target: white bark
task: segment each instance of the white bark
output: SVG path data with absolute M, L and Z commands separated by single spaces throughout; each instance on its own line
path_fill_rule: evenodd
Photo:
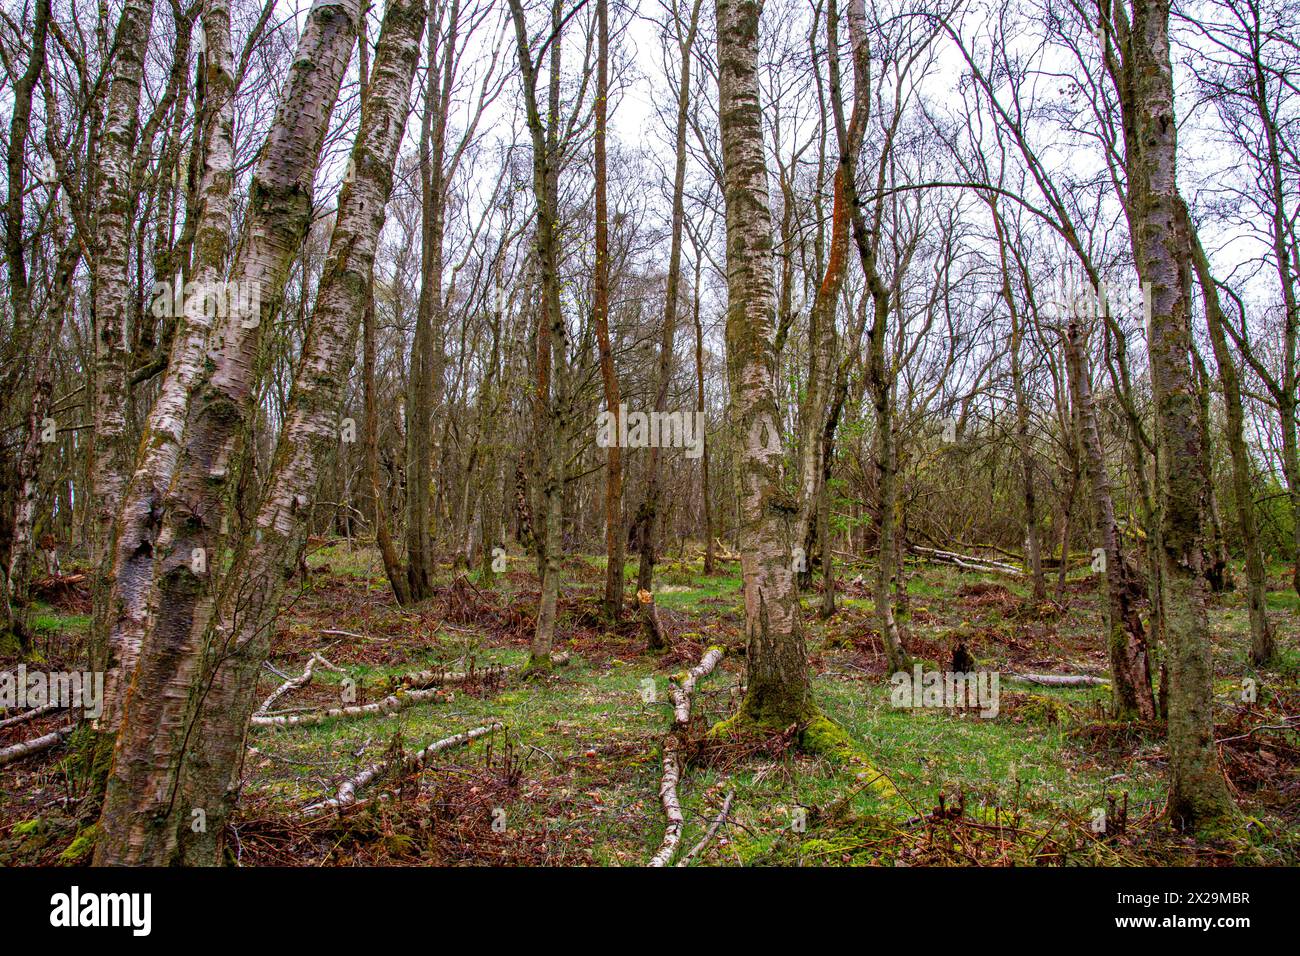
M 185 748 L 203 742 L 207 731 L 191 734 L 191 692 L 201 669 L 203 636 L 213 611 L 213 591 L 205 564 L 196 564 L 195 555 L 213 549 L 225 508 L 234 443 L 249 413 L 261 327 L 275 312 L 292 261 L 310 222 L 316 165 L 355 39 L 359 0 L 316 0 L 307 18 L 277 112 L 252 181 L 245 228 L 229 277 L 239 288 L 257 292 L 257 301 L 240 299 L 214 334 L 202 375 L 194 386 L 177 471 L 168 488 L 157 538 L 147 625 L 134 678 L 130 682 L 100 823 L 102 834 L 95 851 L 95 864 L 173 863 L 181 824 L 175 784 Z
M 1045 686 L 1070 687 L 1095 686 L 1107 685 L 1111 683 L 1106 679 L 1088 675 L 1058 675 L 1036 674 L 1011 674 L 1012 678 Z
M 343 673 L 342 669 L 331 664 L 317 653 L 313 653 L 310 658 L 302 674 L 295 678 L 290 678 L 283 683 L 264 700 L 255 713 L 259 715 L 265 715 L 271 710 L 275 703 L 288 694 L 309 684 L 313 678 L 315 667 L 319 664 L 333 671 Z
M 667 823 L 661 846 L 646 865 L 650 867 L 665 867 L 670 864 L 680 842 L 684 824 L 684 819 L 677 790 L 681 774 L 680 760 L 681 737 L 689 727 L 692 696 L 697 681 L 711 673 L 724 655 L 722 648 L 712 647 L 702 657 L 700 663 L 686 672 L 679 681 L 674 679 L 669 689 L 674 708 L 673 730 L 665 738 L 663 744 L 663 771 L 659 792 Z
M 68 727 L 0 749 L 0 767 L 26 757 L 52 748 L 72 732 L 73 727 Z
M 468 744 L 474 740 L 500 729 L 502 724 L 494 723 L 435 741 L 413 755 L 398 759 L 373 764 L 343 782 L 339 787 L 336 796 L 308 806 L 301 811 L 300 816 L 310 818 L 332 809 L 340 809 L 355 804 L 358 792 L 378 780 L 391 775 L 395 772 L 412 772 L 422 769 L 435 754 L 450 748 Z
M 95 726 L 112 733 L 120 727 L 126 690 L 148 626 L 148 601 L 153 581 L 155 549 L 162 517 L 162 507 L 177 466 L 191 396 L 202 375 L 214 318 L 205 293 L 187 298 L 177 323 L 171 354 L 158 397 L 151 410 L 133 473 L 125 491 L 112 540 L 112 567 L 107 583 L 111 593 L 104 612 L 112 617 L 94 624 L 107 634 L 108 655 L 105 670 L 104 712 Z M 228 0 L 207 0 L 201 17 L 206 43 L 206 132 L 198 199 L 202 207 L 196 232 L 193 280 L 197 289 L 217 291 L 228 252 L 231 218 L 234 72 Z M 156 280 L 174 285 L 178 276 L 159 276 Z

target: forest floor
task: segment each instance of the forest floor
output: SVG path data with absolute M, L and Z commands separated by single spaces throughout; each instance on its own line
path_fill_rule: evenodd
M 1278 567 L 1268 600 L 1283 651 L 1276 669 L 1258 672 L 1248 665 L 1245 598 L 1239 591 L 1214 596 L 1217 738 L 1233 790 L 1250 821 L 1251 845 L 1201 845 L 1171 832 L 1162 820 L 1167 756 L 1159 727 L 1107 720 L 1108 688 L 1048 688 L 1013 678 L 1022 673 L 1106 674 L 1095 577 L 1071 576 L 1061 605 L 1033 603 L 1015 579 L 909 563 L 910 607 L 903 616 L 910 650 L 926 668 L 948 669 L 955 644 L 966 643 L 979 668 L 1000 674 L 997 716 L 981 716 L 979 708 L 896 708 L 866 586 L 852 581 L 869 568 L 841 568 L 842 608 L 827 622 L 816 618 L 817 593 L 805 596 L 808 648 L 818 703 L 848 732 L 875 768 L 870 774 L 799 752 L 793 731 L 723 744 L 704 741 L 704 729 L 735 710 L 744 671 L 743 614 L 737 563 L 706 579 L 695 561 L 660 565 L 655 596 L 672 642 L 665 654 L 649 654 L 633 620 L 609 630 L 598 616 L 603 560 L 572 556 L 565 563 L 556 649 L 571 656 L 549 679 L 524 681 L 489 667 L 525 663 L 538 591 L 536 575 L 519 567 L 499 576 L 491 589 L 443 568 L 438 597 L 419 609 L 401 609 L 393 601 L 374 550 L 334 541 L 316 550 L 280 627 L 259 694 L 267 695 L 319 653 L 346 673 L 318 668 L 311 683 L 276 702 L 276 712 L 290 714 L 339 705 L 346 680 L 355 682 L 356 704 L 378 701 L 391 692 L 399 675 L 423 669 L 475 671 L 478 676 L 444 686 L 434 699 L 389 714 L 292 728 L 252 728 L 242 804 L 226 843 L 239 865 L 476 864 L 640 865 L 654 853 L 666 829 L 659 796 L 663 736 L 671 720 L 668 678 L 695 664 L 709 645 L 727 649 L 720 667 L 698 684 L 680 791 L 686 823 L 678 858 L 695 845 L 733 793 L 724 823 L 692 862 L 697 865 L 1299 864 L 1300 851 L 1300 607 Z M 73 748 L 64 746 L 0 769 L 0 865 L 85 863 L 87 804 L 70 770 Z M 372 762 L 493 721 L 502 728 L 468 745 L 442 751 L 420 772 L 389 777 L 361 792 L 354 807 L 307 818 L 300 811 Z M 36 618 L 39 651 L 49 669 L 74 667 L 87 623 L 84 593 L 56 594 Z M 55 729 L 67 718 L 55 714 L 0 731 L 0 747 Z M 881 797 L 876 774 L 887 777 L 897 795 Z

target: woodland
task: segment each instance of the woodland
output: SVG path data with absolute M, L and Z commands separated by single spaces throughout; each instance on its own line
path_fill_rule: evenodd
M 0 798 L 0 866 L 67 866 L 1295 866 L 1300 848 L 1300 1 L 1270 0 L 5 0 L 0 10 Z

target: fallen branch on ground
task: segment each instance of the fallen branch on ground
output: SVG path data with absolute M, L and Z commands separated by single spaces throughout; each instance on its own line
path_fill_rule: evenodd
M 1254 727 L 1244 733 L 1232 736 L 1216 739 L 1216 745 L 1248 738 L 1261 731 L 1274 731 L 1295 730 L 1294 722 L 1300 719 L 1300 715 L 1282 717 L 1280 724 L 1267 724 Z
M 384 761 L 370 765 L 357 774 L 340 784 L 335 797 L 318 802 L 303 809 L 299 815 L 306 817 L 312 817 L 331 809 L 341 809 L 355 803 L 357 793 L 377 780 L 398 772 L 411 772 L 421 770 L 433 755 L 449 748 L 465 744 L 501 728 L 501 723 L 493 723 L 435 741 L 414 754 Z
M 727 793 L 720 812 L 707 829 L 700 841 L 682 858 L 676 863 L 676 867 L 685 867 L 704 849 L 726 820 L 735 793 L 734 788 Z
M 375 716 L 386 716 L 409 707 L 436 699 L 442 686 L 433 686 L 426 688 L 402 688 L 378 701 L 369 704 L 338 707 L 292 715 L 281 715 L 255 714 L 251 720 L 251 727 L 305 727 L 316 726 L 334 718 L 353 719 Z M 562 664 L 568 661 L 568 654 L 560 654 L 552 657 L 553 663 Z M 458 678 L 464 681 L 469 675 L 440 673 L 436 676 Z M 514 665 L 498 669 L 496 673 L 502 674 L 519 669 Z M 407 677 L 416 678 L 429 675 L 434 672 L 421 672 Z
M 266 698 L 254 714 L 261 717 L 267 714 L 278 700 L 294 690 L 300 689 L 311 682 L 315 666 L 319 664 L 337 673 L 344 673 L 343 669 L 332 664 L 317 653 L 313 653 L 310 658 L 302 674 L 295 678 L 288 679 Z
M 386 716 L 411 706 L 433 700 L 441 688 L 434 688 L 426 690 L 402 690 L 369 704 L 336 707 L 299 714 L 274 716 L 263 714 L 254 715 L 251 720 L 251 727 L 305 727 L 316 726 L 334 718 L 351 719 L 374 716 Z
M 472 666 L 466 671 L 450 671 L 426 670 L 402 675 L 394 679 L 394 683 L 405 687 L 422 688 L 431 686 L 470 681 L 480 678 L 489 680 L 520 669 L 521 665 L 489 665 L 482 669 L 477 669 Z M 562 666 L 568 663 L 570 658 L 567 652 L 559 652 L 551 656 L 552 663 L 557 666 Z
M 648 867 L 667 867 L 678 845 L 684 825 L 684 818 L 680 805 L 677 789 L 680 778 L 678 759 L 680 745 L 676 734 L 669 734 L 665 739 L 663 746 L 663 774 L 659 791 L 659 795 L 668 822 L 661 846 L 648 863 Z
M 0 749 L 0 767 L 7 764 L 51 748 L 72 732 L 73 727 L 69 726 L 39 737 L 34 738 Z
M 0 730 L 21 724 L 33 719 L 62 709 L 62 704 L 50 703 L 27 711 L 18 715 L 0 720 Z
M 684 821 L 677 790 L 681 771 L 679 760 L 681 737 L 689 729 L 691 697 L 697 681 L 711 673 L 723 656 L 722 648 L 713 647 L 706 652 L 697 666 L 687 671 L 679 683 L 675 678 L 669 683 L 674 712 L 673 729 L 665 736 L 663 744 L 663 774 L 659 791 L 660 798 L 668 822 L 661 846 L 648 863 L 648 867 L 665 867 L 670 864 L 680 842 Z
M 1023 576 L 1023 571 L 1015 566 L 991 559 L 958 554 L 954 552 L 928 548 L 913 544 L 910 549 L 923 558 L 940 563 L 947 563 L 965 570 L 987 573 L 999 573 L 1017 577 Z
M 670 685 L 670 693 L 674 706 L 674 723 L 677 729 L 683 730 L 689 725 L 691 698 L 697 681 L 712 672 L 723 656 L 723 650 L 718 647 L 712 647 L 703 656 L 697 666 L 687 671 L 680 685 L 674 680 Z
M 1111 682 L 1107 679 L 1088 675 L 1017 674 L 1011 674 L 1011 678 L 1045 686 L 1066 687 L 1078 687 L 1107 685 Z
M 741 560 L 740 555 L 732 551 L 717 538 L 715 536 L 715 551 L 714 556 L 715 560 L 730 562 L 737 562 Z

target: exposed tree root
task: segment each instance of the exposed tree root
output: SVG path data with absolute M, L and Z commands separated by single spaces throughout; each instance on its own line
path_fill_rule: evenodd
M 500 729 L 502 725 L 496 722 L 435 741 L 413 755 L 402 755 L 370 765 L 357 774 L 340 784 L 335 797 L 320 801 L 305 808 L 300 813 L 301 817 L 309 818 L 332 809 L 340 809 L 355 804 L 358 792 L 377 780 L 399 772 L 406 773 L 421 770 L 433 755 L 443 750 L 470 743 L 474 740 Z
M 0 750 L 0 767 L 31 755 L 42 752 L 53 747 L 71 733 L 74 728 L 69 726 L 44 735 L 15 744 Z
M 823 757 L 832 763 L 856 769 L 858 779 L 865 781 L 864 789 L 870 789 L 879 799 L 892 800 L 899 795 L 887 774 L 881 772 L 848 733 L 810 702 L 799 720 L 792 722 L 770 720 L 763 715 L 753 715 L 743 704 L 738 712 L 710 729 L 706 737 L 714 741 L 742 737 L 751 733 L 763 734 L 797 730 L 799 747 L 804 753 Z
M 648 867 L 667 867 L 678 847 L 684 825 L 684 820 L 677 791 L 680 775 L 681 739 L 689 727 L 691 699 L 697 681 L 712 672 L 725 653 L 720 647 L 710 647 L 703 656 L 699 664 L 671 680 L 670 689 L 674 712 L 673 728 L 663 741 L 663 774 L 659 790 L 660 798 L 668 822 L 660 847 L 648 863 Z

